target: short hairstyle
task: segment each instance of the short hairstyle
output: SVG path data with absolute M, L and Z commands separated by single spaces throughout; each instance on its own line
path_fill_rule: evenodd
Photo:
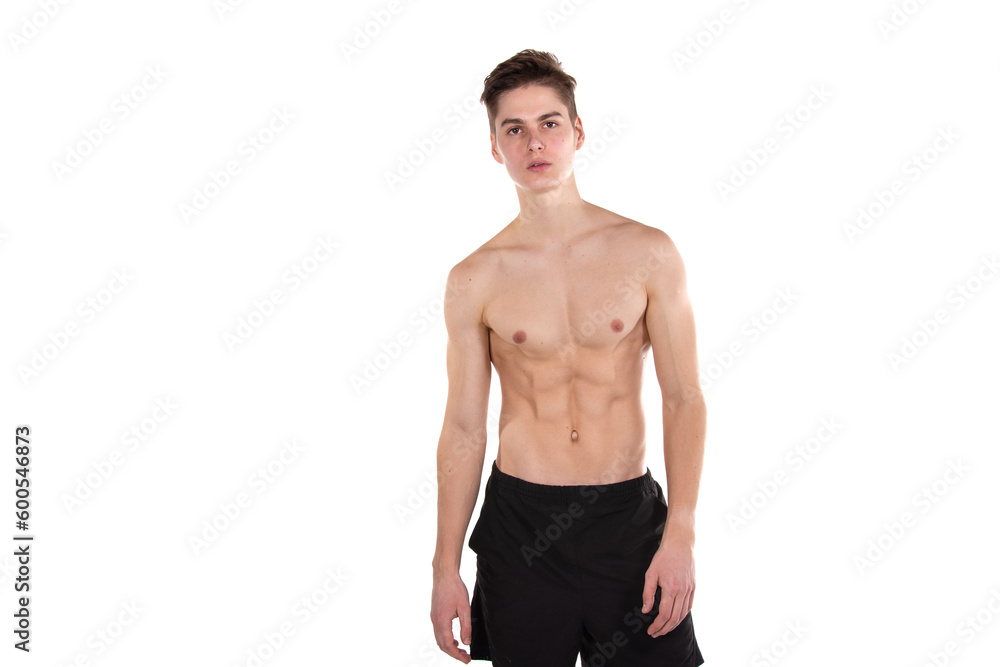
M 500 100 L 504 94 L 510 90 L 533 84 L 547 86 L 553 89 L 569 111 L 571 123 L 575 124 L 577 116 L 574 92 L 576 85 L 576 80 L 562 69 L 560 62 L 552 53 L 526 49 L 498 65 L 494 69 L 484 81 L 484 89 L 480 101 L 486 105 L 491 134 L 495 134 L 495 122 Z

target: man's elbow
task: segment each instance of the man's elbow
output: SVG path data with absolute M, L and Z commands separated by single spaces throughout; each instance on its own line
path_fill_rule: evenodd
M 470 422 L 453 421 L 446 423 L 442 432 L 441 443 L 441 449 L 451 454 L 458 452 L 466 452 L 479 453 L 485 451 L 487 440 L 486 423 L 474 424 Z
M 663 392 L 663 406 L 665 411 L 677 411 L 683 409 L 699 409 L 704 410 L 706 406 L 705 398 L 700 386 L 690 385 L 685 385 L 672 392 Z

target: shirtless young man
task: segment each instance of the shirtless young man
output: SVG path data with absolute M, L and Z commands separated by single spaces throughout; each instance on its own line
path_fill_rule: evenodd
M 582 200 L 573 173 L 574 155 L 586 140 L 573 96 L 575 84 L 552 54 L 527 50 L 500 64 L 487 79 L 483 96 L 489 115 L 493 158 L 505 166 L 516 187 L 521 212 L 512 222 L 450 271 L 445 302 L 449 391 L 437 456 L 439 496 L 431 617 L 439 648 L 465 664 L 476 658 L 517 667 L 572 667 L 581 652 L 584 666 L 694 667 L 703 663 L 690 614 L 695 587 L 694 518 L 704 451 L 706 408 L 699 381 L 694 324 L 682 260 L 668 234 Z M 484 463 L 491 361 L 501 382 L 500 446 L 469 546 L 477 555 L 477 577 L 472 600 L 458 572 L 464 541 L 478 494 Z M 645 426 L 640 394 L 644 359 L 651 348 L 662 399 L 667 498 L 645 465 Z M 457 616 L 468 653 L 458 646 L 451 624 Z

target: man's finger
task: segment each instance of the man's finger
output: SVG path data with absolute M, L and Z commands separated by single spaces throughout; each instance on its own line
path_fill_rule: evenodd
M 468 663 L 471 659 L 468 653 L 460 648 L 457 641 L 453 637 L 446 641 L 446 646 L 441 647 L 443 652 L 444 652 L 451 657 L 459 660 L 464 663 Z
M 467 604 L 461 607 L 458 611 L 458 615 L 460 623 L 460 631 L 462 639 L 462 643 L 468 646 L 471 644 L 471 606 Z
M 457 643 L 453 639 L 454 645 L 451 650 L 447 652 L 450 656 L 462 662 L 467 664 L 471 662 L 471 658 L 467 652 L 459 648 Z
M 448 655 L 456 659 L 460 659 L 458 644 L 453 635 L 452 624 L 453 616 L 447 618 L 440 616 L 434 619 L 435 639 L 440 649 Z
M 657 581 L 655 577 L 650 575 L 648 570 L 645 577 L 645 582 L 643 592 L 643 602 L 642 611 L 644 614 L 649 612 L 653 607 L 657 585 Z
M 453 621 L 456 616 L 460 618 L 460 626 L 464 622 L 469 624 L 462 627 L 463 642 L 467 633 L 471 638 L 471 611 L 467 605 L 464 609 L 452 613 L 448 619 L 442 616 L 433 619 L 435 639 L 440 649 L 449 656 L 466 664 L 471 662 L 471 655 L 460 647 L 454 636 Z M 470 643 L 465 640 L 466 645 Z
M 693 601 L 693 589 L 685 596 L 683 606 L 681 610 L 681 614 L 679 622 L 684 620 L 690 611 L 692 607 Z
M 671 629 L 676 623 L 670 625 L 672 618 L 671 614 L 675 606 L 675 597 L 667 595 L 661 593 L 661 600 L 658 613 L 649 630 L 651 636 L 656 637 L 669 631 L 664 629 L 668 627 Z
M 674 619 L 672 624 L 666 632 L 672 631 L 684 621 L 690 609 L 689 602 L 690 598 L 690 594 L 687 594 L 682 597 L 679 597 L 673 611 L 673 615 Z

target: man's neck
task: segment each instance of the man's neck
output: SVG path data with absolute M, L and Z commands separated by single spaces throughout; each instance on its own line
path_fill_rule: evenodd
M 517 188 L 520 210 L 519 214 L 513 223 L 513 230 L 519 235 L 542 243 L 561 243 L 578 234 L 588 223 L 589 218 L 587 214 L 591 205 L 581 198 L 574 182 L 571 181 L 558 188 L 543 192 L 532 192 Z

